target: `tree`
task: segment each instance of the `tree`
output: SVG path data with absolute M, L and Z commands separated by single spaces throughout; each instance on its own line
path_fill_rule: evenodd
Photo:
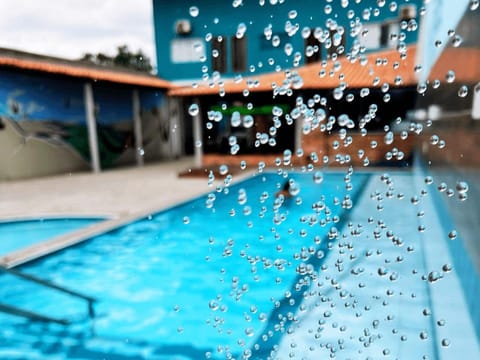
M 144 54 L 140 49 L 135 53 L 131 52 L 127 45 L 117 46 L 117 54 L 112 57 L 107 55 L 103 53 L 93 54 L 89 53 L 85 53 L 80 60 L 98 65 L 105 66 L 118 66 L 139 71 L 150 73 L 153 69 L 149 57 Z

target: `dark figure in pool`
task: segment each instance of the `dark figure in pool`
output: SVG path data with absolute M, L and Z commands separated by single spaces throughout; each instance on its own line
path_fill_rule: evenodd
M 290 182 L 287 180 L 284 184 L 283 188 L 275 194 L 275 197 L 280 197 L 278 196 L 283 195 L 285 199 L 289 198 L 292 196 L 290 192 Z

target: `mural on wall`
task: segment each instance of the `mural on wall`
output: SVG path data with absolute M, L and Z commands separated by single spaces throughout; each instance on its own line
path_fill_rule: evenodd
M 77 79 L 44 76 L 5 70 L 0 70 L 0 115 L 6 121 L 10 121 L 17 130 L 26 136 L 64 142 L 69 145 L 86 161 L 90 163 L 90 154 L 83 93 L 83 82 Z M 132 89 L 125 86 L 93 83 L 99 150 L 102 169 L 112 166 L 120 160 L 127 150 L 134 151 L 134 142 L 132 114 Z M 152 90 L 142 90 L 140 94 L 142 117 L 155 117 L 162 102 L 162 94 Z M 155 134 L 151 134 L 150 139 L 147 135 L 143 140 L 146 147 Z

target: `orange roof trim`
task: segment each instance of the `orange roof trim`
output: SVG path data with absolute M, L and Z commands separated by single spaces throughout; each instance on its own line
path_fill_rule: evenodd
M 366 54 L 354 58 L 342 57 L 335 61 L 331 60 L 307 65 L 282 71 L 247 77 L 239 81 L 229 80 L 211 85 L 201 84 L 195 87 L 183 87 L 170 90 L 168 95 L 177 96 L 196 96 L 241 93 L 245 91 L 252 92 L 267 92 L 271 91 L 275 94 L 280 94 L 287 89 L 335 89 L 343 83 L 347 89 L 360 88 L 375 88 L 387 84 L 391 87 L 416 86 L 418 81 L 415 70 L 416 63 L 416 46 L 408 46 L 403 56 L 397 49 Z M 429 79 L 444 79 L 448 70 L 454 69 L 457 82 L 471 82 L 480 80 L 480 49 L 458 48 L 447 48 L 432 69 Z
M 107 81 L 117 83 L 140 86 L 170 89 L 175 87 L 172 83 L 158 78 L 152 75 L 147 75 L 103 69 L 90 68 L 85 66 L 62 63 L 57 64 L 53 62 L 42 60 L 21 59 L 8 56 L 0 56 L 0 66 L 9 66 L 27 70 L 39 71 L 54 74 L 58 74 L 81 78 L 85 78 L 97 81 Z
M 348 88 L 379 87 L 386 83 L 393 86 L 403 86 L 416 84 L 416 79 L 413 72 L 416 52 L 414 47 L 408 47 L 403 58 L 397 49 L 373 53 L 353 58 L 341 57 L 337 60 L 322 61 L 287 70 L 259 75 L 255 77 L 251 76 L 240 81 L 228 80 L 223 84 L 212 86 L 203 84 L 196 87 L 185 87 L 172 90 L 168 94 L 175 96 L 213 95 L 223 91 L 227 94 L 244 92 L 246 89 L 250 92 L 263 92 L 272 91 L 279 94 L 286 89 L 334 89 L 344 82 Z

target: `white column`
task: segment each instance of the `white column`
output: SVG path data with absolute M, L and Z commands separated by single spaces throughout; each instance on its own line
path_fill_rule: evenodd
M 302 148 L 302 135 L 304 119 L 303 116 L 301 116 L 296 119 L 295 118 L 294 133 L 294 148 L 292 152 L 295 153 L 298 149 Z
M 144 160 L 143 155 L 144 155 L 143 142 L 142 125 L 140 113 L 141 110 L 140 105 L 140 99 L 139 94 L 137 89 L 134 89 L 132 93 L 132 106 L 133 112 L 134 134 L 135 144 L 136 158 L 137 166 L 141 166 L 144 164 Z
M 202 136 L 201 115 L 201 111 L 199 101 L 197 97 L 192 101 L 199 106 L 199 110 L 197 114 L 193 118 L 193 129 L 194 151 L 194 161 L 195 167 L 200 168 L 202 164 L 203 147 L 202 140 Z M 200 144 L 200 146 L 197 145 Z
M 480 83 L 477 83 L 474 88 L 473 91 L 472 110 L 472 111 L 471 115 L 474 120 L 480 120 L 480 90 Z
M 89 142 L 89 146 L 91 162 L 91 165 L 93 172 L 97 173 L 101 171 L 97 132 L 96 122 L 94 110 L 94 103 L 93 92 L 92 88 L 91 83 L 84 83 L 84 97 L 85 109 Z

